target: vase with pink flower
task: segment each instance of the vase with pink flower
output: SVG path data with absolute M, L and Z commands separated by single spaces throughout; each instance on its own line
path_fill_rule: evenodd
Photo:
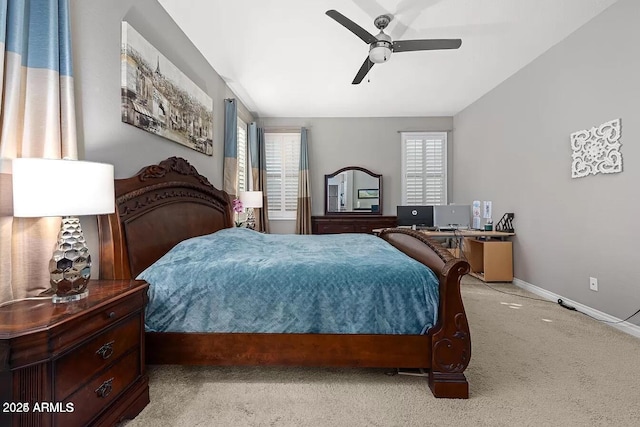
M 240 199 L 237 198 L 233 200 L 232 204 L 234 213 L 235 213 L 235 217 L 234 222 L 236 227 L 242 227 L 244 222 L 240 221 L 239 214 L 243 212 L 244 210 L 242 202 Z

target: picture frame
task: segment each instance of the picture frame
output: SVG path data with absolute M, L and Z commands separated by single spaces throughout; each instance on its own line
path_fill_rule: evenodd
M 213 156 L 213 99 L 161 53 L 126 21 L 122 21 L 121 70 L 121 115 L 122 121 L 145 131 L 162 137 L 209 156 Z
M 358 189 L 357 192 L 358 196 L 358 199 L 378 199 L 379 197 L 379 189 Z

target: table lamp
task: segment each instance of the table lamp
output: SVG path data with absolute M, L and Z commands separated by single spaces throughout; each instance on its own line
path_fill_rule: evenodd
M 255 225 L 254 208 L 263 208 L 263 191 L 239 191 L 239 198 L 242 203 L 242 205 L 247 211 L 247 215 L 246 228 L 255 229 Z
M 41 295 L 51 295 L 54 303 L 72 302 L 84 298 L 88 295 L 87 285 L 91 274 L 91 257 L 77 216 L 114 213 L 114 165 L 83 161 L 71 160 L 32 158 L 20 158 L 12 160 L 13 204 L 13 217 L 62 217 L 61 228 L 49 267 L 51 288 Z

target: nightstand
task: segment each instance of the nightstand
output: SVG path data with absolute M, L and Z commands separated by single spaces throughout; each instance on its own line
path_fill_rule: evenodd
M 144 311 L 147 301 L 147 283 L 143 281 L 117 280 L 92 280 L 89 284 L 89 294 L 87 298 L 72 303 L 54 304 L 49 300 L 22 301 L 0 307 L 0 406 L 0 426 L 65 426 L 112 425 L 121 420 L 135 417 L 149 402 L 148 378 L 146 374 L 144 336 Z

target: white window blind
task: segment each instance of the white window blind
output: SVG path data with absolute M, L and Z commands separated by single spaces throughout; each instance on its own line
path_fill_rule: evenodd
M 447 160 L 446 156 L 447 148 L 447 132 L 401 132 L 402 148 L 402 205 L 447 205 Z
M 246 123 L 238 117 L 237 122 L 237 155 L 238 169 L 237 167 L 238 175 L 238 192 L 249 190 L 247 181 L 248 177 L 247 168 L 247 127 Z
M 300 133 L 265 133 L 265 140 L 267 183 L 267 196 L 270 219 L 295 219 L 297 207 L 300 152 Z

